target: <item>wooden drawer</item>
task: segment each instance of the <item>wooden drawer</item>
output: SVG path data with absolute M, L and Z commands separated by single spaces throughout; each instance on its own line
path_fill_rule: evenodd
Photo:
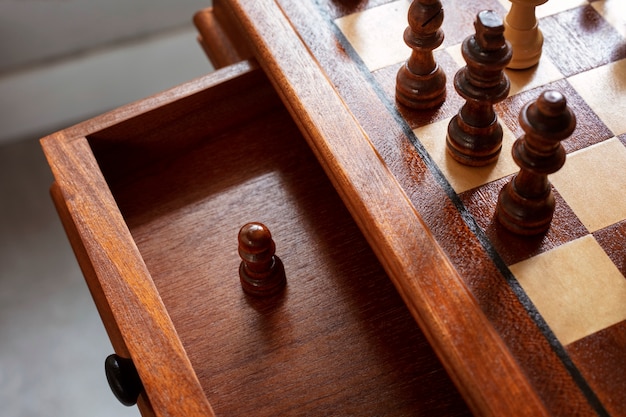
M 132 359 L 144 386 L 138 402 L 143 415 L 169 416 L 244 415 L 391 415 L 469 415 L 465 404 L 314 155 L 263 72 L 253 62 L 245 61 L 44 138 L 42 144 L 55 178 L 52 195 L 117 355 Z M 238 275 L 237 232 L 249 221 L 261 221 L 270 228 L 287 274 L 287 288 L 275 297 L 259 299 L 243 294 Z

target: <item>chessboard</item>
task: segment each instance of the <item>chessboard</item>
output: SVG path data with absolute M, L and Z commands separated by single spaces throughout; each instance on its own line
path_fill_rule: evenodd
M 278 0 L 274 3 L 289 24 L 270 16 L 274 5 L 248 6 L 236 1 L 214 1 L 214 10 L 226 32 L 236 33 L 236 50 L 256 57 L 295 118 L 304 110 L 313 81 L 289 68 L 285 44 L 275 39 L 293 29 L 329 84 L 401 188 L 491 323 L 552 415 L 625 415 L 626 405 L 626 261 L 626 124 L 622 115 L 626 110 L 626 10 L 619 0 L 577 0 L 549 1 L 537 8 L 537 19 L 545 41 L 539 65 L 523 70 L 505 70 L 511 84 L 509 96 L 494 107 L 504 129 L 503 150 L 497 162 L 481 168 L 463 166 L 453 160 L 446 151 L 446 128 L 464 101 L 455 91 L 452 81 L 456 72 L 465 65 L 461 52 L 461 42 L 473 33 L 477 12 L 491 9 L 504 18 L 511 4 L 505 0 L 444 1 L 443 43 L 433 54 L 447 77 L 447 100 L 434 110 L 416 111 L 395 103 L 396 74 L 411 52 L 403 40 L 410 0 L 392 0 L 299 2 Z M 576 131 L 563 144 L 568 155 L 564 167 L 549 177 L 558 204 L 549 231 L 535 237 L 521 237 L 505 230 L 494 217 L 499 191 L 520 170 L 511 157 L 512 143 L 524 133 L 517 120 L 522 107 L 548 89 L 562 92 L 577 117 Z M 200 16 L 197 21 L 209 57 L 219 55 L 219 45 L 212 48 Z M 314 122 L 300 116 L 299 125 L 304 131 Z M 324 150 L 317 150 L 317 157 L 324 160 Z M 333 167 L 326 171 L 333 178 Z
M 624 363 L 624 343 L 626 311 L 626 200 L 622 197 L 626 188 L 626 126 L 621 115 L 626 109 L 626 23 L 616 1 L 575 1 L 547 2 L 537 8 L 539 26 L 544 36 L 543 54 L 538 65 L 526 70 L 506 70 L 512 86 L 507 100 L 496 105 L 496 111 L 505 128 L 503 152 L 497 163 L 481 168 L 467 167 L 452 160 L 445 148 L 446 127 L 463 102 L 450 82 L 457 70 L 464 65 L 459 42 L 472 31 L 472 15 L 479 9 L 497 10 L 504 17 L 511 2 L 478 2 L 444 5 L 444 46 L 436 52 L 436 57 L 448 76 L 448 99 L 439 109 L 427 112 L 417 112 L 395 107 L 414 133 L 413 143 L 434 163 L 449 186 L 460 210 L 466 211 L 469 223 L 497 259 L 505 264 L 507 278 L 518 284 L 530 303 L 529 311 L 538 312 L 545 335 L 590 384 L 624 386 L 624 369 L 614 368 L 615 373 L 606 376 L 590 359 L 604 351 L 612 351 L 615 363 Z M 558 90 L 566 96 L 578 119 L 577 129 L 571 138 L 563 142 L 568 155 L 564 168 L 549 177 L 558 199 L 556 216 L 548 232 L 536 237 L 520 237 L 504 230 L 494 216 L 498 193 L 519 169 L 513 161 L 510 151 L 514 140 L 523 134 L 518 121 L 519 111 L 525 103 L 535 99 L 545 90 Z M 350 46 L 346 49 L 370 71 L 376 87 L 392 104 L 398 63 L 406 59 L 400 30 L 410 2 L 395 1 L 339 17 L 334 21 Z M 623 412 L 624 402 L 611 406 L 620 396 L 616 390 L 603 399 L 612 416 Z M 385 26 L 381 33 L 380 22 L 389 22 Z M 608 386 L 599 392 L 612 392 Z M 621 349 L 615 350 L 620 339 Z
M 415 145 L 430 158 L 473 221 L 535 305 L 560 343 L 568 345 L 626 319 L 625 246 L 623 240 L 626 215 L 626 202 L 621 196 L 626 189 L 625 162 L 626 126 L 621 115 L 626 108 L 626 65 L 625 20 L 617 18 L 615 1 L 586 2 L 576 1 L 549 2 L 538 7 L 539 24 L 545 39 L 544 54 L 538 66 L 525 70 L 506 70 L 512 86 L 506 102 L 496 105 L 496 112 L 505 127 L 503 151 L 496 164 L 479 168 L 467 167 L 452 160 L 446 150 L 444 139 L 449 121 L 464 102 L 455 92 L 451 80 L 456 71 L 464 65 L 459 41 L 472 32 L 470 12 L 478 7 L 499 10 L 504 17 L 507 0 L 501 4 L 482 2 L 468 7 L 466 16 L 457 16 L 455 6 L 444 7 L 449 25 L 443 24 L 447 41 L 435 55 L 448 76 L 448 100 L 436 110 L 417 112 L 398 106 L 397 110 L 413 131 Z M 551 89 L 563 92 L 578 118 L 578 127 L 572 137 L 563 142 L 568 156 L 566 166 L 549 178 L 559 198 L 557 217 L 548 233 L 534 238 L 520 237 L 503 231 L 493 217 L 499 189 L 519 170 L 510 152 L 514 140 L 523 134 L 518 121 L 519 112 L 523 105 L 539 96 L 540 92 Z M 350 52 L 371 72 L 374 85 L 389 101 L 393 103 L 396 72 L 406 58 L 406 46 L 402 40 L 402 29 L 410 1 L 396 1 L 337 18 L 335 22 L 348 43 Z M 380 30 L 380 22 L 389 22 L 389 30 Z

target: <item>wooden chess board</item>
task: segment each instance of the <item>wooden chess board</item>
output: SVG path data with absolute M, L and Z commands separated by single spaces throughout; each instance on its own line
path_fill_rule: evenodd
M 537 67 L 522 71 L 508 70 L 507 74 L 512 82 L 512 89 L 506 101 L 495 107 L 505 127 L 504 151 L 497 164 L 483 168 L 466 167 L 452 161 L 445 149 L 445 138 L 448 121 L 458 110 L 463 101 L 455 92 L 449 76 L 449 98 L 445 105 L 434 111 L 416 112 L 399 108 L 400 114 L 413 131 L 415 145 L 430 158 L 452 189 L 449 193 L 459 198 L 462 210 L 467 210 L 478 229 L 504 262 L 535 305 L 560 343 L 567 345 L 626 319 L 624 264 L 626 245 L 616 243 L 622 241 L 626 207 L 622 194 L 626 190 L 625 161 L 626 125 L 619 114 L 626 108 L 624 89 L 626 81 L 626 52 L 624 19 L 617 20 L 612 2 L 561 1 L 539 6 L 540 27 L 546 36 L 543 58 Z M 513 161 L 510 151 L 513 141 L 523 133 L 517 119 L 521 107 L 547 89 L 559 90 L 566 96 L 578 119 L 578 127 L 574 135 L 563 143 L 568 154 L 567 165 L 550 179 L 560 197 L 557 217 L 548 234 L 534 238 L 517 237 L 502 230 L 493 218 L 497 193 L 519 168 Z M 355 54 L 372 73 L 374 83 L 385 98 L 392 102 L 398 65 L 407 56 L 400 30 L 376 37 L 379 21 L 398 21 L 397 28 L 406 16 L 409 2 L 397 1 L 338 18 L 334 21 L 351 46 L 350 53 Z M 456 36 L 471 33 L 471 26 L 455 23 L 446 27 L 451 39 L 438 53 L 439 61 L 449 75 L 453 75 L 464 63 Z M 567 244 L 576 245 L 583 241 L 601 246 L 604 256 L 590 247 L 583 247 L 579 253 Z M 506 11 L 497 3 L 477 2 L 477 6 Z M 607 268 L 593 263 L 602 258 Z M 592 258 L 580 263 L 582 253 Z
M 537 67 L 521 71 L 506 71 L 513 85 L 508 98 L 495 108 L 505 127 L 504 151 L 496 165 L 473 169 L 456 163 L 446 154 L 444 137 L 449 119 L 462 103 L 449 81 L 447 102 L 437 111 L 419 113 L 398 109 L 416 137 L 410 139 L 437 167 L 452 190 L 450 194 L 469 225 L 497 263 L 502 262 L 501 273 L 510 283 L 572 375 L 576 376 L 582 391 L 598 393 L 604 406 L 596 407 L 596 412 L 622 415 L 625 406 L 622 388 L 626 383 L 623 365 L 626 359 L 624 346 L 626 310 L 626 201 L 623 197 L 626 187 L 626 125 L 620 115 L 626 108 L 626 23 L 616 1 L 563 1 L 547 3 L 537 9 L 537 13 L 545 41 L 543 55 Z M 573 136 L 564 142 L 568 155 L 565 167 L 550 178 L 559 199 L 556 217 L 548 233 L 535 238 L 519 237 L 504 231 L 493 216 L 499 190 L 519 168 L 513 163 L 510 151 L 512 142 L 523 133 L 517 120 L 521 107 L 547 89 L 559 90 L 566 96 L 578 119 L 578 126 Z M 408 1 L 397 1 L 338 17 L 335 22 L 350 46 L 346 49 L 369 69 L 379 92 L 391 102 L 393 98 L 394 76 L 404 53 L 398 32 L 375 36 L 380 21 L 403 21 Z M 507 1 L 465 3 L 458 9 L 449 3 L 444 28 L 448 38 L 437 56 L 450 78 L 463 63 L 458 42 L 471 31 L 471 16 L 479 7 L 497 10 L 505 16 Z M 454 253 L 450 254 L 460 268 L 468 261 L 463 251 Z M 598 365 L 595 358 L 610 354 L 610 370 Z
M 479 169 L 458 165 L 445 152 L 445 138 L 448 121 L 464 103 L 451 86 L 455 72 L 464 65 L 459 44 L 472 32 L 476 13 L 489 8 L 505 16 L 509 1 L 442 1 L 445 13 L 443 28 L 446 38 L 434 57 L 448 76 L 447 101 L 437 110 L 418 112 L 399 107 L 394 100 L 396 73 L 411 52 L 402 40 L 410 2 L 406 0 L 304 2 L 276 1 L 277 7 L 296 31 L 314 61 L 357 122 L 411 202 L 518 363 L 550 413 L 564 415 L 624 415 L 625 410 L 626 284 L 626 201 L 623 197 L 626 186 L 626 126 L 621 115 L 626 109 L 626 23 L 623 5 L 617 1 L 551 1 L 538 8 L 537 15 L 544 38 L 543 55 L 538 66 L 525 70 L 506 70 L 511 82 L 510 95 L 495 108 L 505 130 L 503 152 L 496 164 Z M 534 238 L 518 237 L 502 229 L 493 217 L 499 190 L 518 170 L 510 154 L 512 142 L 523 133 L 517 120 L 521 107 L 548 88 L 563 92 L 579 121 L 574 135 L 563 143 L 568 155 L 565 167 L 550 177 L 558 200 L 555 217 L 548 233 Z M 271 37 L 283 34 L 266 6 L 249 7 L 236 1 L 215 2 L 216 15 L 223 13 L 226 32 L 237 26 L 248 37 L 246 53 L 255 55 L 269 74 L 275 73 L 274 86 L 285 95 L 309 94 L 297 85 L 315 81 L 292 78 L 283 44 Z M 258 21 L 265 19 L 277 27 L 274 31 Z M 295 58 L 292 65 L 305 65 Z M 578 395 L 562 394 L 570 389 Z
M 416 113 L 397 108 L 393 99 L 395 73 L 410 52 L 402 40 L 409 1 L 369 1 L 213 0 L 214 7 L 195 16 L 204 47 L 219 71 L 44 138 L 42 143 L 56 180 L 51 193 L 117 354 L 132 359 L 144 386 L 138 402 L 144 416 L 271 415 L 442 415 L 625 415 L 626 275 L 624 179 L 626 129 L 620 114 L 625 108 L 626 48 L 623 6 L 616 1 L 552 1 L 538 11 L 545 39 L 544 55 L 537 69 L 510 73 L 512 94 L 496 108 L 505 128 L 505 149 L 496 165 L 475 170 L 458 166 L 444 153 L 445 125 L 463 103 L 449 85 L 447 101 L 437 111 Z M 550 232 L 536 239 L 520 238 L 501 230 L 492 218 L 498 191 L 516 170 L 506 149 L 521 132 L 516 121 L 520 107 L 548 86 L 563 92 L 579 118 L 576 133 L 564 143 L 569 157 L 563 169 L 551 177 L 557 196 L 557 211 Z M 262 221 L 270 228 L 287 274 L 287 291 L 267 301 L 244 295 L 238 281 L 237 231 L 248 221 Z M 446 40 L 435 56 L 450 80 L 460 66 L 459 43 L 470 33 L 476 12 L 489 8 L 505 14 L 507 1 L 444 1 Z

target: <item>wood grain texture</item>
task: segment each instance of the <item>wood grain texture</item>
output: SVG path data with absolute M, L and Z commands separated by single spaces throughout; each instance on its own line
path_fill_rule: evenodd
M 576 362 L 583 373 L 588 379 L 604 403 L 611 416 L 624 416 L 626 411 L 623 406 L 626 402 L 626 392 L 623 388 L 626 384 L 626 363 L 623 359 L 624 351 L 626 344 L 626 323 L 622 322 L 573 343 L 567 346 L 568 352 Z
M 194 24 L 200 34 L 198 39 L 209 59 L 216 69 L 222 68 L 249 58 L 252 56 L 247 47 L 246 43 L 241 41 L 241 34 L 234 27 L 232 20 L 224 10 L 217 3 L 216 7 L 204 9 L 196 13 L 193 18 Z
M 595 415 L 594 411 L 576 379 L 564 365 L 563 361 L 528 311 L 524 303 L 498 267 L 459 212 L 457 204 L 448 197 L 420 154 L 411 143 L 411 136 L 397 124 L 390 109 L 378 101 L 380 92 L 372 90 L 371 82 L 358 66 L 346 45 L 342 43 L 322 10 L 326 3 L 294 2 L 286 0 L 279 3 L 315 58 L 365 131 L 389 169 L 398 180 L 438 241 L 478 301 L 480 306 L 523 368 L 553 415 Z M 454 21 L 471 30 L 472 13 L 466 9 L 464 1 L 456 10 Z M 422 114 L 402 113 L 411 126 L 421 125 L 414 120 L 425 122 Z M 452 34 L 457 36 L 465 31 L 457 28 Z M 431 117 L 439 118 L 442 114 L 435 114 Z
M 519 113 L 525 104 L 535 99 L 544 91 L 549 89 L 560 91 L 566 96 L 568 104 L 576 114 L 577 120 L 576 129 L 568 139 L 562 143 L 567 154 L 610 138 L 613 134 L 570 84 L 567 80 L 562 79 L 509 97 L 501 103 L 496 105 L 498 116 L 502 121 L 514 134 L 517 139 L 524 133 L 519 122 Z
M 328 2 L 329 13 L 335 18 L 362 11 L 367 9 L 367 8 L 385 4 L 390 2 L 394 0 L 332 0 Z
M 116 320 L 106 298 L 94 266 L 90 260 L 84 244 L 80 235 L 69 212 L 59 185 L 56 182 L 52 184 L 50 191 L 53 202 L 75 255 L 100 316 L 106 331 L 114 350 L 122 357 L 129 358 L 130 354 L 122 335 L 116 324 Z M 141 392 L 137 401 L 137 405 L 143 417 L 149 417 L 156 416 L 145 392 Z
M 486 415 L 522 414 L 537 415 L 545 414 L 546 410 L 517 364 L 478 307 L 475 300 L 428 232 L 404 193 L 372 147 L 371 143 L 299 39 L 277 5 L 269 0 L 247 4 L 232 1 L 228 3 L 248 35 L 248 39 L 257 57 L 336 187 L 416 318 L 474 411 Z M 479 352 L 468 347 L 477 331 L 485 335 Z M 506 376 L 496 385 L 493 373 L 497 370 L 498 377 Z M 516 393 L 503 393 L 502 386 L 507 386 Z M 460 319 L 453 324 L 445 318 L 451 316 Z
M 544 51 L 566 77 L 597 67 L 601 64 L 615 61 L 626 57 L 626 46 L 620 34 L 605 21 L 591 5 L 581 8 L 576 8 L 544 18 L 541 22 L 541 27 L 544 37 Z M 566 45 L 573 39 L 577 47 L 564 49 L 562 45 Z
M 147 378 L 168 377 L 152 384 L 140 402 L 144 415 L 172 415 L 162 404 L 181 392 L 219 415 L 344 412 L 359 415 L 464 415 L 468 412 L 375 258 L 379 259 L 472 410 L 479 415 L 592 415 L 589 399 L 568 371 L 490 257 L 417 150 L 348 55 L 320 9 L 337 16 L 389 0 L 309 2 L 216 0 L 214 9 L 196 19 L 206 47 L 210 36 L 218 44 L 217 53 L 225 53 L 224 66 L 254 52 L 273 82 L 272 88 L 254 62 L 244 62 L 71 128 L 43 141 L 57 179 L 51 193 L 117 352 L 142 362 Z M 279 237 L 279 254 L 287 260 L 287 293 L 271 302 L 256 302 L 242 295 L 236 274 L 236 231 L 245 221 L 268 219 Z M 621 324 L 567 346 L 567 352 L 609 412 L 619 415 L 623 394 L 620 390 L 623 369 L 605 364 L 621 360 L 624 330 Z M 600 24 L 589 6 L 556 18 L 546 24 L 573 29 L 582 21 L 591 31 L 581 43 L 615 40 L 614 31 Z M 572 102 L 585 119 L 586 131 L 576 132 L 567 152 L 584 147 L 609 132 L 577 94 Z M 152 357 L 154 342 L 141 347 L 135 335 L 126 336 L 136 326 L 144 337 L 154 330 L 166 340 L 165 350 Z M 509 239 L 490 227 L 491 209 L 486 205 L 473 215 L 490 240 Z M 426 115 L 401 114 L 412 128 L 443 118 L 450 104 Z M 523 94 L 502 103 L 503 121 L 513 130 Z M 169 350 L 183 360 L 171 369 L 152 373 L 151 363 Z M 612 229 L 593 233 L 605 249 L 615 247 Z M 535 246 L 542 251 L 570 237 L 550 234 Z M 330 186 L 301 139 L 301 130 L 332 182 Z M 115 290 L 124 272 L 137 272 L 139 281 Z M 624 56 L 619 44 L 598 54 L 604 60 Z M 443 25 L 465 21 L 467 3 Z M 464 193 L 461 201 L 489 201 L 490 195 Z M 563 70 L 575 73 L 598 57 L 589 57 Z M 533 255 L 510 248 L 504 262 Z M 571 210 L 564 210 L 554 221 L 570 225 Z M 365 244 L 350 215 L 361 227 L 376 255 Z M 334 185 L 351 212 L 346 212 L 332 189 Z M 554 83 L 559 89 L 573 90 L 564 79 Z M 123 239 L 120 251 L 109 249 L 115 239 Z M 283 113 L 283 100 L 298 126 Z M 222 49 L 243 46 L 244 55 Z M 384 81 L 388 67 L 373 76 Z M 585 231 L 578 221 L 570 234 Z M 608 346 L 600 357 L 594 354 L 598 346 Z M 621 251 L 613 251 L 623 272 Z M 121 211 L 105 220 L 108 210 Z M 496 184 L 485 193 L 498 192 Z
M 626 242 L 626 221 L 622 221 L 613 225 L 595 232 L 593 233 L 595 238 L 611 258 L 622 274 L 626 276 L 626 245 L 623 243 Z
M 581 378 L 565 353 L 565 368 L 547 345 L 545 337 L 520 322 L 522 311 L 516 312 L 512 301 L 498 283 L 502 279 L 484 267 L 485 258 L 473 247 L 471 234 L 464 238 L 463 224 L 455 223 L 453 211 L 440 215 L 443 211 L 437 204 L 436 192 L 424 184 L 428 176 L 420 172 L 412 176 L 399 169 L 403 162 L 414 157 L 391 133 L 387 133 L 375 144 L 386 162 L 418 207 L 425 206 L 425 220 L 458 269 L 468 282 L 481 305 L 526 371 L 554 415 L 580 415 L 584 413 L 595 415 L 588 403 L 594 404 L 593 393 L 583 380 L 592 377 L 590 373 Z M 567 204 L 558 203 L 562 209 L 554 226 L 543 239 L 523 240 L 502 232 L 492 223 L 493 190 L 502 187 L 492 183 L 460 196 L 481 229 L 485 231 L 490 243 L 507 264 L 512 260 L 525 258 L 587 234 L 586 229 Z M 596 114 L 621 112 L 615 107 L 583 100 L 566 78 L 542 87 L 514 95 L 498 105 L 498 111 L 509 128 L 519 135 L 522 131 L 517 120 L 521 106 L 538 95 L 542 89 L 557 89 L 565 93 L 579 120 L 578 127 L 573 136 L 564 143 L 566 150 L 571 152 L 609 138 L 613 135 Z M 305 38 L 307 43 L 344 97 L 353 111 L 360 116 L 359 107 L 369 109 L 369 114 L 364 111 L 358 122 L 369 132 L 390 131 L 389 124 L 371 96 L 363 95 L 362 102 L 350 99 L 363 92 L 365 82 L 357 71 L 349 72 L 343 64 L 340 69 L 329 61 L 342 62 L 340 48 L 326 52 L 329 41 L 325 39 L 318 41 L 313 36 Z M 587 26 L 583 19 L 581 28 L 570 25 L 568 37 L 559 38 L 558 51 L 576 50 L 578 42 L 586 44 L 594 36 L 598 50 L 619 50 L 623 45 L 616 36 L 595 37 L 593 33 L 585 33 L 588 27 L 604 27 L 601 32 L 616 32 L 604 25 Z M 422 113 L 400 112 L 412 128 L 443 119 L 447 110 L 443 107 L 456 105 L 447 101 L 440 111 Z M 386 95 L 393 101 L 393 65 L 373 73 L 378 82 L 388 91 Z M 308 33 L 307 29 L 303 29 L 311 19 L 300 19 L 297 13 L 292 13 L 290 19 L 301 33 Z M 615 249 L 615 245 L 605 245 L 606 250 L 614 260 L 623 258 L 623 253 Z M 454 15 L 461 22 L 466 3 L 462 1 Z M 471 29 L 462 25 L 451 34 L 468 33 Z M 403 149 L 399 156 L 386 149 L 395 146 Z M 417 172 L 421 164 L 412 161 L 410 168 Z M 603 245 L 607 241 L 614 231 L 606 230 Z M 595 85 L 595 77 L 586 77 L 588 84 Z M 619 338 L 619 328 L 613 327 L 611 331 Z M 615 85 L 619 85 L 621 77 L 617 71 Z M 593 55 L 585 58 L 589 60 L 597 65 Z M 611 398 L 610 394 L 602 398 L 603 403 Z M 621 242 L 618 232 L 614 242 Z M 593 352 L 586 352 L 587 357 L 593 357 Z M 601 404 L 597 409 L 602 416 Z M 567 12 L 580 14 L 580 10 Z M 418 141 L 423 139 L 416 132 Z M 440 51 L 442 57 L 448 51 Z M 454 70 L 450 69 L 447 74 L 453 74 Z M 323 26 L 318 22 L 311 25 Z M 405 174 L 408 180 L 402 181 Z
M 158 163 L 115 185 L 114 194 L 208 397 L 217 415 L 328 415 L 391 416 L 414 415 L 469 415 L 469 411 L 354 223 L 284 108 L 274 110 L 216 137 L 209 135 L 193 151 Z M 245 295 L 239 282 L 237 244 L 238 228 L 250 221 L 261 221 L 270 228 L 287 275 L 287 289 L 274 298 L 259 300 Z
M 534 237 L 520 236 L 506 230 L 495 218 L 495 208 L 492 202 L 496 201 L 499 193 L 506 183 L 512 180 L 512 175 L 499 180 L 491 182 L 486 186 L 479 189 L 473 189 L 460 194 L 460 198 L 476 220 L 479 225 L 486 233 L 494 247 L 507 265 L 511 265 L 559 246 L 587 234 L 587 230 L 560 195 L 555 191 L 556 204 L 560 207 L 552 221 L 555 226 L 544 235 Z M 567 233 L 561 231 L 566 229 Z
M 199 395 L 199 385 L 174 329 L 157 293 L 147 270 L 122 218 L 115 209 L 116 205 L 90 151 L 86 139 L 69 141 L 47 141 L 46 146 L 47 155 L 55 161 L 67 164 L 63 167 L 53 165 L 53 172 L 78 232 L 83 237 L 82 241 L 90 261 L 99 277 L 103 294 L 111 308 L 112 315 L 128 349 L 131 358 L 151 356 L 149 361 L 134 361 L 147 393 L 156 390 L 163 380 L 175 380 L 178 388 L 163 396 L 148 396 L 157 415 L 170 416 L 183 412 L 187 415 L 213 415 L 208 402 Z M 142 323 L 140 328 L 133 323 Z
M 120 354 L 134 358 L 155 415 L 211 415 L 213 407 L 219 415 L 275 415 L 296 414 L 465 416 L 470 412 L 306 144 L 301 134 L 270 88 L 262 72 L 242 62 L 235 78 L 216 75 L 219 83 L 196 82 L 181 90 L 190 93 L 155 105 L 151 100 L 132 105 L 139 113 L 128 118 L 129 107 L 64 132 L 85 132 L 88 138 L 64 136 L 63 132 L 42 141 L 57 181 L 52 193 L 110 336 Z M 238 280 L 237 230 L 243 223 L 253 219 L 270 223 L 290 282 L 284 294 L 269 300 L 254 300 L 243 293 Z M 257 106 L 234 124 L 214 109 L 213 103 L 239 108 L 262 91 L 266 106 Z M 150 407 L 141 405 L 143 415 L 153 415 Z M 172 398 L 179 398 L 185 404 L 170 404 Z M 203 404 L 204 410 L 189 405 Z

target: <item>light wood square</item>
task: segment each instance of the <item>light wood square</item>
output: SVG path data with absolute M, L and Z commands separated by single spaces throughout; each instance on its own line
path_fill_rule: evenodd
M 591 234 L 534 257 L 511 266 L 510 269 L 560 342 L 566 345 L 626 319 L 626 280 Z
M 450 55 L 458 66 L 460 68 L 464 67 L 467 64 L 463 57 L 461 47 L 462 49 L 462 43 L 452 45 L 446 48 L 446 52 Z
M 412 50 L 403 42 L 403 34 L 408 24 L 408 10 L 411 2 L 405 0 L 400 0 L 339 18 L 334 21 L 370 71 L 373 71 L 407 60 Z
M 515 95 L 521 92 L 530 90 L 556 81 L 565 77 L 552 62 L 546 54 L 542 54 L 538 64 L 528 69 L 520 70 L 504 69 L 509 78 L 511 86 L 510 89 L 509 96 Z
M 589 231 L 593 232 L 626 218 L 626 148 L 616 137 L 573 153 L 568 155 L 564 167 L 556 173 L 550 176 L 550 180 L 555 187 Z
M 512 145 L 515 140 L 513 133 L 503 124 L 503 143 L 501 153 L 496 163 L 483 167 L 469 167 L 456 162 L 449 154 L 446 149 L 446 140 L 447 128 L 451 118 L 444 120 L 415 129 L 414 132 L 442 172 L 456 193 L 460 193 L 484 184 L 501 178 L 518 171 L 519 167 L 514 163 L 511 153 Z
M 612 132 L 616 135 L 620 135 L 626 132 L 626 87 L 626 59 L 625 59 L 572 76 L 568 79 L 571 84 Z

